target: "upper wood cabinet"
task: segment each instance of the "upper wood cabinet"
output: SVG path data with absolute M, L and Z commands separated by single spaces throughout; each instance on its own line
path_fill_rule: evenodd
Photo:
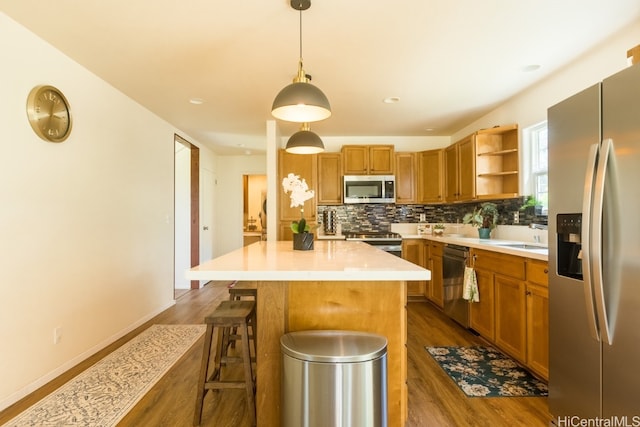
M 444 150 L 438 149 L 419 152 L 417 154 L 417 203 L 440 203 L 444 202 Z
M 518 125 L 506 125 L 478 131 L 475 135 L 475 143 L 476 163 L 475 168 L 476 180 L 475 189 L 477 199 L 513 198 L 519 196 L 519 160 Z
M 394 164 L 395 162 L 393 145 L 373 145 L 369 146 L 359 145 L 342 145 L 343 175 L 390 175 L 394 173 Z
M 309 188 L 317 192 L 317 155 L 305 155 L 288 153 L 284 150 L 279 150 L 278 155 L 278 216 L 279 220 L 278 235 L 278 240 L 292 240 L 292 235 L 290 229 L 290 225 L 292 221 L 298 221 L 301 217 L 301 207 L 297 207 L 291 208 L 289 194 L 285 194 L 281 184 L 284 177 L 291 173 L 298 175 L 307 182 Z M 310 224 L 316 222 L 316 196 L 304 202 L 304 217 Z
M 480 130 L 445 148 L 445 197 L 447 202 L 457 202 L 478 199 L 490 199 L 511 198 L 519 196 L 519 157 L 518 126 L 514 124 Z
M 444 154 L 445 158 L 445 193 L 447 202 L 457 202 L 473 200 L 476 194 L 475 183 L 475 152 L 474 135 L 471 135 L 450 146 L 445 148 Z
M 342 158 L 341 153 L 319 153 L 317 159 L 318 168 L 317 199 L 317 205 L 337 205 L 342 204 L 342 193 L 343 189 L 342 182 Z
M 395 153 L 396 187 L 396 204 L 407 204 L 416 203 L 416 153 L 408 152 L 404 153 Z

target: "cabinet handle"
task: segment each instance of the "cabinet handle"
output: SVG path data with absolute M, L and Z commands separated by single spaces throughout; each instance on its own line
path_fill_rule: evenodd
M 548 274 L 548 269 L 544 269 L 544 273 L 547 274 Z

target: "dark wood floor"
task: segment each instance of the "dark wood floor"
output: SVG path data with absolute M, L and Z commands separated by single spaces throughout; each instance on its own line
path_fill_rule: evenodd
M 457 325 L 428 303 L 413 302 L 408 304 L 408 370 L 409 412 L 406 427 L 447 426 L 547 426 L 550 419 L 546 398 L 467 398 L 427 353 L 423 346 L 472 345 L 484 344 L 482 340 Z M 151 390 L 122 421 L 118 426 L 191 426 L 194 412 L 195 389 L 203 344 L 202 338 Z M 193 290 L 180 297 L 175 305 L 133 332 L 19 402 L 0 413 L 0 424 L 2 424 L 148 327 L 152 324 L 185 324 L 202 323 L 204 316 L 214 308 L 220 300 L 227 298 L 226 283 L 214 282 L 199 290 Z M 226 390 L 214 396 L 210 393 L 206 396 L 203 414 L 203 426 L 228 427 L 240 427 L 249 426 L 243 390 Z

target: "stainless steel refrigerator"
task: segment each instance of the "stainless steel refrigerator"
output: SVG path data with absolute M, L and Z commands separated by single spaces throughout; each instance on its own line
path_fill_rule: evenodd
M 551 414 L 566 426 L 570 416 L 588 419 L 606 418 L 628 423 L 610 425 L 640 425 L 640 65 L 635 65 L 620 72 L 548 109 L 549 175 L 549 320 L 550 346 L 549 405 Z

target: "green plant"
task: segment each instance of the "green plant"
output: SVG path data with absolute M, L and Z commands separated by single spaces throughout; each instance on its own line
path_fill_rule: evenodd
M 493 229 L 496 227 L 499 214 L 498 213 L 497 204 L 490 202 L 485 202 L 478 206 L 476 206 L 472 212 L 466 214 L 463 218 L 463 223 L 470 224 L 475 227 Z
M 542 206 L 542 203 L 536 199 L 533 195 L 528 195 L 524 203 L 520 208 L 520 210 L 524 210 L 528 207 Z
M 433 228 L 436 229 L 440 229 L 444 230 L 445 229 L 445 225 L 441 223 L 437 223 L 435 224 L 434 224 Z

